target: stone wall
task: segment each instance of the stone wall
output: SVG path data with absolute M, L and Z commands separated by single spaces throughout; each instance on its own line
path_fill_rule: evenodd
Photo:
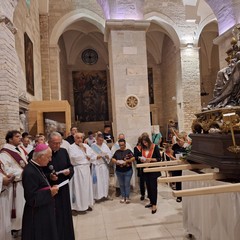
M 42 86 L 43 96 L 43 100 L 50 100 L 51 96 L 50 80 L 49 67 L 49 55 L 50 57 L 49 50 L 49 32 L 48 15 L 40 15 L 39 19 L 40 23 L 41 41 L 40 39 L 41 53 L 41 58 L 42 78 Z
M 180 63 L 179 52 L 176 52 L 176 50 L 171 39 L 167 36 L 165 36 L 163 44 L 163 49 L 162 58 L 163 60 L 161 66 L 162 82 L 161 80 L 162 96 L 162 105 L 163 107 L 161 111 L 163 124 L 164 124 L 164 127 L 162 131 L 163 136 L 166 136 L 166 130 L 168 121 L 171 119 L 178 121 L 177 112 L 177 80 L 181 77 L 177 75 L 179 72 L 178 68 Z M 178 91 L 180 90 L 179 88 Z
M 66 51 L 63 38 L 62 37 L 59 39 L 60 57 L 60 73 L 61 91 L 61 100 L 69 100 L 69 88 L 71 87 L 70 82 L 68 78 L 68 69 L 67 58 Z
M 16 40 L 16 49 L 18 56 L 19 61 L 18 62 L 18 80 L 19 94 L 25 94 L 28 99 L 32 101 L 33 100 L 42 100 L 42 84 L 41 63 L 40 40 L 39 16 L 38 5 L 38 1 L 31 1 L 30 8 L 27 7 L 25 0 L 19 0 L 19 1 L 14 13 L 14 23 L 17 29 Z M 25 63 L 24 40 L 24 33 L 26 32 L 33 44 L 33 54 L 34 76 L 34 84 L 35 92 L 34 97 L 32 94 L 26 93 L 26 86 L 25 67 Z
M 13 24 L 13 14 L 17 1 L 2 1 L 0 5 L 0 68 L 0 148 L 5 141 L 4 140 L 7 130 L 14 129 L 19 129 L 19 105 L 18 94 L 17 71 L 17 66 L 16 61 L 17 55 L 14 47 L 15 43 L 15 36 L 16 30 Z

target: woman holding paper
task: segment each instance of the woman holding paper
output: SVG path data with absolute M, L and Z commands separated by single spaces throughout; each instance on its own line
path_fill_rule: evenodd
M 118 142 L 120 149 L 117 150 L 114 154 L 112 158 L 112 162 L 117 165 L 116 166 L 116 174 L 119 182 L 122 199 L 121 198 L 120 203 L 130 203 L 129 194 L 130 196 L 130 183 L 133 172 L 132 167 L 132 163 L 135 159 L 131 150 L 127 149 L 126 148 L 126 141 L 123 139 L 119 139 Z
M 141 144 L 142 158 L 139 160 L 143 163 L 148 163 L 161 161 L 161 157 L 160 152 L 158 146 L 152 143 L 149 137 L 144 135 L 141 140 Z M 157 206 L 157 178 L 162 174 L 159 172 L 153 172 L 151 173 L 144 173 L 145 177 L 148 195 L 149 199 L 150 199 L 150 203 L 145 206 L 147 208 L 151 208 L 152 210 L 152 214 L 156 214 L 157 209 L 156 204 Z

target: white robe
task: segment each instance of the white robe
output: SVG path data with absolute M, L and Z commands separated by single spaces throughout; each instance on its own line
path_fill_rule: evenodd
M 136 185 L 136 176 L 137 178 L 136 169 L 136 165 L 135 160 L 132 164 L 133 173 L 130 184 L 131 184 L 131 185 L 134 189 Z M 112 156 L 113 156 L 115 152 L 119 149 L 120 149 L 118 142 L 118 141 L 112 146 L 111 150 Z M 114 175 L 115 185 L 115 187 L 117 187 L 119 188 L 118 178 L 117 180 L 116 172 Z M 130 144 L 126 142 L 126 149 L 128 149 L 132 151 L 133 153 L 133 150 Z
M 94 169 L 95 169 L 97 179 L 96 183 L 93 183 L 93 193 L 94 199 L 98 200 L 108 196 L 109 186 L 109 169 L 105 162 L 104 162 L 103 158 L 99 158 L 101 159 L 97 159 L 93 161 L 92 170 L 93 173 Z M 104 143 L 100 146 L 95 143 L 92 144 L 93 147 L 96 146 L 102 151 L 100 152 L 105 154 L 109 157 L 109 161 L 105 158 L 107 161 L 107 163 L 109 163 L 111 159 L 111 152 L 108 146 Z M 94 152 L 97 158 L 98 155 L 101 155 L 94 151 Z
M 23 211 L 25 203 L 24 194 L 23 188 L 21 180 L 22 180 L 22 174 L 23 170 L 15 160 L 8 154 L 4 152 L 1 152 L 0 157 L 1 160 L 4 165 L 4 171 L 8 174 L 14 174 L 15 178 L 16 186 L 16 197 L 15 202 L 16 214 L 16 218 L 15 218 L 11 220 L 12 224 L 11 230 L 20 230 L 22 225 L 22 221 Z M 26 164 L 27 162 L 24 152 L 20 148 L 18 149 L 22 152 L 20 153 L 18 152 L 13 145 L 9 144 L 4 144 L 3 148 L 6 148 L 11 150 L 15 152 L 20 155 Z M 12 183 L 9 188 L 9 198 L 10 208 L 12 207 L 13 195 L 13 190 Z
M 90 161 L 95 161 L 96 157 L 93 151 L 87 144 L 82 144 L 85 146 L 86 150 L 86 154 L 81 150 L 79 146 L 74 143 L 69 147 L 69 154 L 71 162 L 74 167 L 74 174 L 70 182 L 70 189 L 71 201 L 72 209 L 78 211 L 83 211 L 87 210 L 89 206 L 93 206 L 94 201 L 93 198 L 93 191 L 92 178 L 90 170 Z M 86 156 L 89 156 L 91 160 L 87 160 Z
M 3 186 L 3 176 L 0 172 L 0 211 L 0 239 L 3 240 L 10 240 L 12 239 L 11 234 L 11 220 L 10 215 L 11 209 L 10 211 L 9 196 L 9 192 L 7 187 Z M 1 190 L 2 191 L 4 192 L 1 193 Z

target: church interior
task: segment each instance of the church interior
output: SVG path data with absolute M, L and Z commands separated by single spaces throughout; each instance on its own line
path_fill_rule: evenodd
M 163 141 L 169 144 L 172 124 L 177 131 L 194 134 L 192 150 L 187 162 L 182 163 L 183 176 L 191 181 L 183 180 L 182 204 L 176 203 L 169 189 L 171 178 L 159 183 L 159 195 L 158 212 L 154 217 L 145 215 L 144 211 L 138 211 L 138 197 L 128 206 L 124 207 L 114 200 L 95 207 L 95 213 L 74 217 L 76 240 L 119 239 L 123 236 L 130 240 L 140 239 L 151 240 L 183 239 L 214 240 L 238 240 L 240 233 L 238 210 L 240 186 L 234 184 L 239 182 L 240 140 L 240 76 L 238 66 L 240 47 L 240 0 L 5 0 L 0 3 L 0 147 L 4 146 L 6 131 L 16 129 L 22 133 L 27 131 L 32 137 L 42 132 L 46 138 L 50 132 L 57 131 L 62 132 L 65 139 L 70 133 L 70 128 L 74 126 L 82 133 L 102 131 L 106 125 L 110 125 L 115 141 L 120 133 L 124 133 L 127 141 L 132 147 L 136 146 L 139 136 L 143 133 L 151 134 L 154 126 L 161 132 Z M 183 192 L 187 189 L 207 188 L 214 187 L 201 193 Z M 167 165 L 155 165 L 159 171 L 175 171 Z M 124 210 L 129 215 L 125 225 L 119 220 L 111 223 L 110 219 L 125 218 Z M 232 83 L 219 87 L 221 78 L 227 78 Z M 201 136 L 221 131 L 221 137 Z M 226 187 L 222 190 L 214 190 L 220 186 Z M 198 179 L 197 175 L 210 174 Z M 234 185 L 232 189 L 228 190 L 229 185 Z M 174 190 L 175 198 L 179 194 Z M 197 162 L 201 167 L 191 163 Z M 94 226 L 86 227 L 93 222 Z

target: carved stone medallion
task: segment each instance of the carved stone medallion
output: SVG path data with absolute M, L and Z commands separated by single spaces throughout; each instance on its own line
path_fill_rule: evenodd
M 129 109 L 133 109 L 137 108 L 137 107 L 139 104 L 139 98 L 135 95 L 129 95 L 126 99 L 126 105 Z

